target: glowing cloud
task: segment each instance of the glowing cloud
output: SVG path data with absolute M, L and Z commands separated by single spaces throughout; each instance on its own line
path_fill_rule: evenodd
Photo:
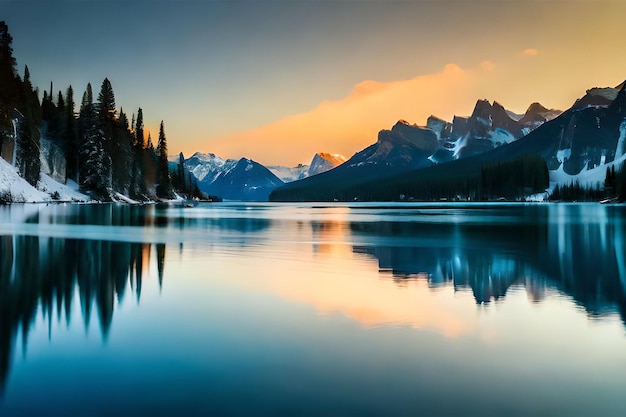
M 524 49 L 521 53 L 526 56 L 534 56 L 538 55 L 539 51 L 535 48 L 526 48 L 528 49 Z
M 495 65 L 492 61 L 488 60 L 481 62 L 481 68 L 485 70 L 490 72 L 495 70 Z
M 378 132 L 382 129 L 389 129 L 398 119 L 404 119 L 417 123 L 425 123 L 428 116 L 433 114 L 450 119 L 456 111 L 471 112 L 475 99 L 474 92 L 467 89 L 475 75 L 454 64 L 447 64 L 441 72 L 418 76 L 410 79 L 387 82 L 364 81 L 356 85 L 345 98 L 334 101 L 324 101 L 309 112 L 293 115 L 264 126 L 202 143 L 195 144 L 197 149 L 215 153 L 225 157 L 237 158 L 247 156 L 265 164 L 287 164 L 308 163 L 316 152 L 340 153 L 348 157 L 376 141 Z
M 470 116 L 477 99 L 496 100 L 512 111 L 523 112 L 533 101 L 540 101 L 551 107 L 560 106 L 545 98 L 560 97 L 560 101 L 573 102 L 578 96 L 572 94 L 572 86 L 562 80 L 562 73 L 555 74 L 556 78 L 547 77 L 535 60 L 528 60 L 523 69 L 525 74 L 534 76 L 534 84 L 531 90 L 506 69 L 510 64 L 484 60 L 474 68 L 463 68 L 455 64 L 448 64 L 439 72 L 417 76 L 409 79 L 384 82 L 368 80 L 356 84 L 347 96 L 338 100 L 321 102 L 317 107 L 307 112 L 288 116 L 264 126 L 213 139 L 191 143 L 190 147 L 195 151 L 212 152 L 227 158 L 249 157 L 265 165 L 292 165 L 310 162 L 316 152 L 340 153 L 349 158 L 355 153 L 376 142 L 379 130 L 391 128 L 400 118 L 424 126 L 428 117 L 434 115 L 450 121 L 454 115 Z M 523 54 L 530 55 L 538 53 L 536 49 L 527 49 Z

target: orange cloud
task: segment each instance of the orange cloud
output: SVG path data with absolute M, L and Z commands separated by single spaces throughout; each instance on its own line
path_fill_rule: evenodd
M 480 64 L 481 68 L 485 70 L 490 72 L 495 70 L 495 65 L 492 61 L 488 60 L 485 60 Z
M 450 119 L 457 111 L 471 112 L 476 96 L 466 88 L 474 76 L 471 71 L 465 70 L 454 64 L 447 64 L 441 72 L 418 76 L 410 79 L 387 82 L 364 81 L 356 85 L 345 98 L 334 101 L 325 101 L 309 112 L 289 116 L 264 126 L 204 142 L 195 144 L 196 149 L 232 158 L 247 156 L 266 165 L 308 163 L 316 152 L 340 153 L 348 157 L 376 141 L 378 132 L 382 129 L 389 129 L 398 119 L 405 119 L 423 125 L 430 114 Z
M 528 49 L 524 49 L 521 53 L 526 56 L 534 56 L 538 55 L 539 51 L 535 48 L 526 48 Z

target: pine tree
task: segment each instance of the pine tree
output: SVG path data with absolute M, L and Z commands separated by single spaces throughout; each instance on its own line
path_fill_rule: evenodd
M 175 173 L 172 178 L 172 184 L 174 189 L 181 193 L 187 193 L 187 190 L 185 186 L 185 172 L 184 161 L 185 159 L 183 153 L 181 152 L 178 157 L 177 166 Z
M 138 110 L 136 121 L 133 116 L 134 133 L 135 133 L 132 146 L 134 159 L 131 172 L 131 182 L 130 197 L 137 199 L 144 198 L 147 193 L 144 177 L 143 148 L 144 142 L 144 134 L 143 113 L 141 107 Z
M 20 175 L 31 185 L 36 186 L 40 177 L 40 161 L 39 152 L 40 154 L 38 131 L 34 125 L 30 111 L 27 111 L 20 123 L 18 129 L 18 137 L 16 143 L 17 149 L 16 153 L 17 165 Z
M 127 116 L 122 109 L 120 109 L 119 116 L 115 124 L 115 132 L 114 136 L 115 140 L 113 148 L 113 188 L 123 194 L 128 195 L 130 192 L 132 180 L 132 173 L 134 158 L 134 152 L 132 144 L 134 139 L 129 127 Z
M 173 198 L 172 187 L 172 182 L 169 170 L 167 143 L 166 137 L 164 131 L 164 122 L 161 120 L 157 149 L 157 156 L 158 160 L 157 169 L 157 179 L 158 183 L 157 190 L 157 196 L 163 198 Z
M 98 114 L 93 102 L 93 96 L 91 86 L 89 83 L 84 94 L 81 107 L 79 123 L 80 131 L 79 180 L 80 187 L 82 191 L 91 193 L 97 198 L 105 200 L 110 200 L 111 196 L 111 159 L 105 152 L 103 147 L 104 137 L 103 132 L 98 123 Z
M 15 144 L 15 162 L 21 176 L 31 185 L 36 186 L 40 178 L 40 146 L 37 115 L 39 114 L 39 104 L 34 91 L 30 82 L 30 76 L 26 67 L 25 74 L 21 90 L 21 102 L 20 109 L 22 117 L 18 124 L 18 132 Z
M 14 131 L 11 119 L 14 108 L 19 107 L 21 91 L 21 88 L 16 68 L 16 61 L 13 56 L 12 41 L 12 37 L 8 31 L 8 27 L 5 21 L 0 21 L 0 150 L 4 147 L 4 143 L 10 139 L 13 135 Z M 6 154 L 5 158 L 10 159 Z
M 78 163 L 79 143 L 78 134 L 75 116 L 75 105 L 72 86 L 71 85 L 66 89 L 65 109 L 66 124 L 65 122 L 66 137 L 64 151 L 66 159 L 67 173 L 67 177 L 74 179 L 78 184 Z

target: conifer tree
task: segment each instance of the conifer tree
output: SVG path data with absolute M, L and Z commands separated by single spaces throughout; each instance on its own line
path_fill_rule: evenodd
M 134 128 L 133 153 L 134 159 L 131 172 L 131 187 L 130 191 L 131 197 L 137 199 L 145 197 L 147 193 L 144 177 L 143 150 L 144 142 L 144 134 L 143 113 L 141 108 L 138 108 L 136 121 L 133 116 L 134 124 L 133 122 Z
M 157 196 L 163 198 L 173 198 L 172 187 L 172 182 L 169 169 L 167 142 L 164 130 L 164 122 L 161 120 L 157 148 L 157 156 L 158 160 L 157 167 L 157 179 L 158 183 L 157 190 Z
M 66 124 L 65 122 L 66 137 L 64 151 L 66 159 L 67 173 L 67 177 L 72 179 L 78 183 L 78 161 L 79 145 L 78 134 L 75 116 L 75 105 L 72 86 L 71 85 L 66 89 L 65 106 L 65 110 Z
M 176 171 L 172 176 L 172 184 L 173 188 L 181 193 L 186 193 L 187 191 L 185 185 L 185 179 L 184 156 L 182 152 L 178 156 Z
M 127 196 L 130 192 L 132 180 L 132 172 L 134 160 L 133 140 L 133 136 L 129 128 L 128 119 L 122 108 L 120 109 L 119 116 L 115 124 L 115 129 L 112 158 L 113 160 L 113 183 L 114 189 Z
M 4 142 L 10 139 L 13 135 L 14 131 L 11 119 L 12 113 L 14 108 L 19 107 L 21 91 L 21 88 L 16 68 L 16 61 L 13 56 L 12 41 L 12 37 L 8 31 L 8 27 L 5 21 L 0 21 L 0 150 Z
M 103 132 L 98 123 L 98 114 L 93 102 L 93 96 L 91 86 L 89 83 L 84 94 L 81 108 L 79 124 L 80 128 L 79 180 L 80 187 L 82 191 L 91 193 L 97 198 L 105 200 L 110 200 L 111 196 L 111 159 L 104 151 L 103 145 L 104 137 Z
M 36 119 L 39 112 L 39 104 L 35 93 L 30 82 L 30 76 L 26 67 L 25 74 L 21 90 L 21 103 L 20 107 L 21 115 L 21 119 L 18 124 L 17 135 L 15 142 L 15 163 L 21 176 L 31 185 L 36 186 L 40 177 L 40 148 L 39 133 L 37 126 L 40 121 Z

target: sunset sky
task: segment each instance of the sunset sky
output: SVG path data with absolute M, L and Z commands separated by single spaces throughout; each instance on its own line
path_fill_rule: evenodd
M 590 87 L 618 86 L 626 77 L 626 55 L 623 51 L 626 1 L 576 0 L 542 1 L 520 0 L 497 1 L 477 0 L 276 0 L 222 1 L 178 0 L 73 0 L 0 0 L 0 20 L 7 21 L 20 74 L 28 64 L 33 83 L 43 90 L 53 81 L 55 94 L 72 84 L 78 102 L 89 81 L 97 93 L 105 76 L 111 81 L 118 106 L 130 115 L 142 107 L 146 124 L 155 139 L 160 121 L 164 120 L 171 153 L 212 152 L 226 158 L 250 157 L 264 164 L 292 165 L 310 162 L 315 152 L 341 153 L 348 157 L 375 141 L 379 130 L 389 128 L 399 119 L 423 125 L 430 113 L 449 120 L 455 114 L 469 116 L 477 99 L 496 100 L 511 110 L 521 113 L 535 100 L 551 108 L 566 109 Z

